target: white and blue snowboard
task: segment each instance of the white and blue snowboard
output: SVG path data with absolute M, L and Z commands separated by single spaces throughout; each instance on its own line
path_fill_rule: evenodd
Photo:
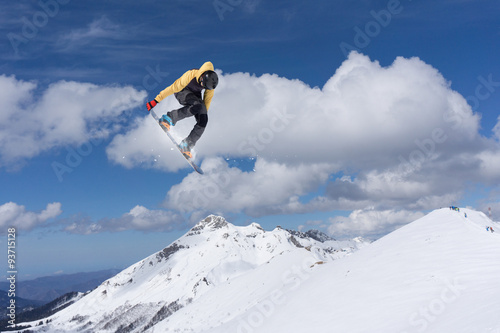
M 204 174 L 204 173 L 201 168 L 196 165 L 193 160 L 184 154 L 179 144 L 171 134 L 171 133 L 159 124 L 160 117 L 155 113 L 153 109 L 150 112 L 152 116 L 155 120 L 156 122 L 163 130 L 181 153 L 183 157 L 184 157 L 194 170 L 200 174 Z

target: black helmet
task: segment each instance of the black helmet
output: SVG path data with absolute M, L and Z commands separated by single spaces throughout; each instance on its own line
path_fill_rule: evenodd
M 218 84 L 218 77 L 217 73 L 211 70 L 207 70 L 209 71 L 206 71 L 201 75 L 199 80 L 202 87 L 206 89 L 211 90 L 215 89 Z

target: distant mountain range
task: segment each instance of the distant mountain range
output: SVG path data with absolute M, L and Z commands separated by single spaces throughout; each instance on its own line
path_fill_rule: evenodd
M 16 298 L 16 302 L 18 306 L 15 321 L 20 322 L 39 321 L 39 324 L 44 322 L 41 319 L 48 317 L 74 303 L 88 293 L 74 292 L 70 292 L 46 304 L 33 308 L 33 305 L 26 306 L 20 303 L 22 299 Z M 9 322 L 12 319 L 8 318 L 0 321 L 0 328 L 1 332 L 11 331 L 22 328 L 23 326 L 19 326 L 15 329 L 10 327 Z M 33 301 L 27 301 L 29 305 Z
M 21 297 L 16 297 L 16 303 L 17 311 L 23 312 L 24 311 L 31 310 L 44 304 L 44 302 L 40 301 L 25 299 Z M 8 292 L 0 289 L 0 320 L 5 319 L 8 312 L 7 306 L 8 306 L 11 298 L 8 296 Z
M 24 281 L 17 281 L 16 296 L 32 301 L 39 305 L 47 303 L 69 292 L 85 292 L 93 289 L 109 278 L 117 274 L 121 270 L 112 269 L 93 272 L 86 272 L 71 274 L 64 274 L 37 278 L 32 280 Z M 9 290 L 9 282 L 0 282 L 0 290 L 5 291 Z
M 28 321 L 38 318 L 42 318 L 54 313 L 55 309 L 61 310 L 63 307 L 58 307 L 51 303 L 55 300 L 60 303 L 61 299 L 74 298 L 75 294 L 87 292 L 95 288 L 104 281 L 117 274 L 121 270 L 113 269 L 93 272 L 89 272 L 43 277 L 26 281 L 18 281 L 16 285 L 16 314 L 18 318 Z M 3 330 L 6 324 L 7 307 L 10 301 L 10 297 L 8 297 L 9 282 L 0 282 L 0 330 Z M 49 305 L 45 307 L 42 305 Z

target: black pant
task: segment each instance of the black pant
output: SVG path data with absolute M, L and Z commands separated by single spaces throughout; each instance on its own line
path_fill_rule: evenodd
M 183 107 L 179 109 L 168 112 L 167 114 L 172 120 L 174 125 L 180 120 L 189 117 L 194 116 L 196 120 L 196 123 L 193 129 L 185 140 L 190 147 L 193 147 L 202 135 L 208 122 L 208 116 L 206 107 L 202 98 L 188 89 L 185 89 L 175 94 L 176 98 Z

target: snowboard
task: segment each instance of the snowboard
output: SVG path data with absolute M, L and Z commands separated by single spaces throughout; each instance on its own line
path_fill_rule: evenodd
M 182 150 L 178 143 L 172 135 L 172 134 L 159 124 L 160 117 L 155 113 L 153 109 L 151 109 L 150 113 L 153 118 L 154 118 L 156 122 L 162 129 L 165 132 L 172 142 L 177 148 L 181 154 L 187 161 L 194 170 L 200 174 L 204 174 L 204 173 L 200 167 L 195 164 L 193 160 L 182 153 Z

